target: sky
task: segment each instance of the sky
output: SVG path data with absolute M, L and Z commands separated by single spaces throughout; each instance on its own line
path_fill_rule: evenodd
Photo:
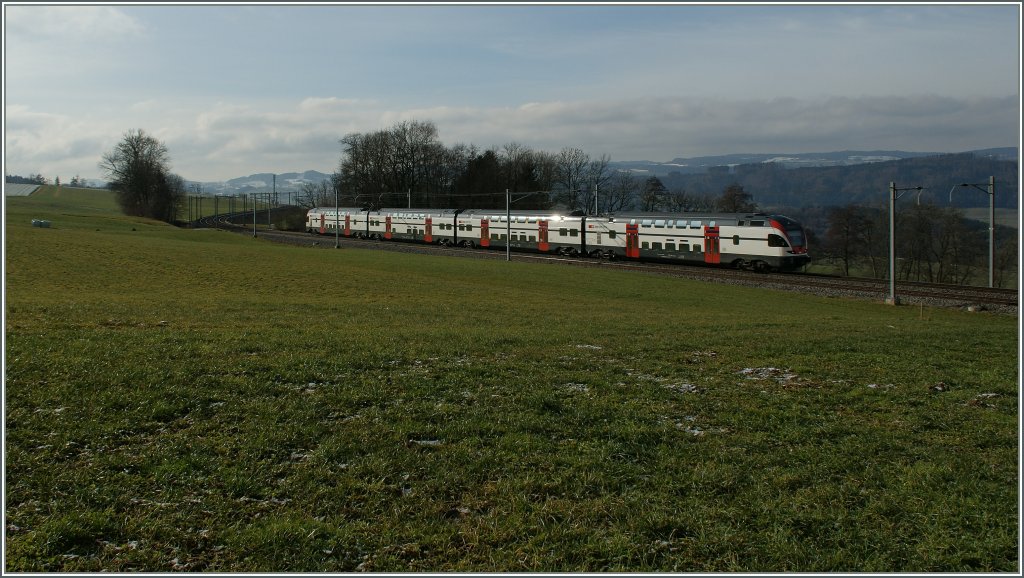
M 575 4 L 434 5 L 266 4 L 234 5 L 175 4 L 34 5 L 4 2 L 4 174 L 102 178 L 99 161 L 128 132 L 140 128 L 168 146 L 172 170 L 189 180 L 211 182 L 253 174 L 336 170 L 343 152 L 339 140 L 347 134 L 373 132 L 410 120 L 434 122 L 444 145 L 471 144 L 483 149 L 515 143 L 550 152 L 576 146 L 595 158 L 606 154 L 614 161 L 670 161 L 676 158 L 736 153 L 799 153 L 856 150 L 951 152 L 1020 145 L 1021 21 L 1020 4 L 819 4 L 815 5 Z

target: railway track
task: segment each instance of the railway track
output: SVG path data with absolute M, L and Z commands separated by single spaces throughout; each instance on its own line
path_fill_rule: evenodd
M 517 260 L 596 268 L 630 270 L 645 273 L 809 293 L 827 296 L 848 297 L 884 301 L 889 297 L 889 281 L 880 279 L 839 277 L 809 274 L 757 273 L 748 271 L 710 267 L 608 260 L 512 252 L 512 257 Z M 900 303 L 988 310 L 1017 315 L 1019 291 L 1008 289 L 897 281 L 896 294 Z M 502 250 L 471 249 L 400 242 L 383 242 L 354 238 L 338 237 L 339 246 L 479 258 L 504 259 L 507 253 Z M 262 229 L 255 236 L 272 241 L 310 247 L 333 248 L 336 240 L 332 235 L 312 236 L 306 233 Z M 252 213 L 235 213 L 203 218 L 193 223 L 194 227 L 216 228 L 252 234 L 252 227 L 231 222 L 249 217 Z

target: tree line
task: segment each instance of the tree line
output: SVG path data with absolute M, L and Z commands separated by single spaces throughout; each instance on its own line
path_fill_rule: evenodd
M 483 150 L 474 145 L 460 144 L 446 146 L 439 141 L 437 127 L 432 122 L 405 121 L 386 129 L 365 133 L 350 133 L 339 140 L 343 150 L 337 169 L 329 181 L 305 184 L 297 200 L 305 207 L 333 206 L 336 201 L 343 206 L 407 206 L 427 208 L 504 208 L 507 202 L 514 209 L 547 209 L 557 206 L 569 211 L 600 213 L 634 210 L 666 211 L 729 210 L 736 198 L 727 191 L 743 187 L 725 187 L 722 200 L 709 194 L 691 194 L 679 189 L 670 190 L 658 177 L 641 177 L 631 172 L 612 170 L 609 155 L 593 157 L 578 147 L 565 147 L 556 153 L 534 150 L 516 141 Z
M 962 211 L 954 207 L 942 207 L 927 202 L 897 207 L 895 221 L 896 278 L 900 280 L 955 284 L 968 284 L 974 279 L 987 276 L 988 260 L 988 224 L 963 217 Z M 858 275 L 884 278 L 888 276 L 889 244 L 889 210 L 851 204 L 828 209 L 828 228 L 815 251 L 817 258 L 835 263 L 845 275 Z M 995 244 L 993 273 L 994 285 L 1001 288 L 1015 276 L 1018 253 L 1018 233 L 1016 229 L 997 225 L 995 229 Z
M 5 182 L 16 184 L 32 184 L 45 185 L 50 184 L 50 180 L 43 175 L 34 173 L 27 177 L 23 177 L 19 175 L 5 175 Z M 87 181 L 76 174 L 67 184 L 73 187 L 87 187 Z M 54 185 L 61 185 L 60 177 L 56 175 Z

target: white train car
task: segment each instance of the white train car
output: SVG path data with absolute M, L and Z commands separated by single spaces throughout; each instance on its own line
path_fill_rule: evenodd
M 457 211 L 441 209 L 399 208 L 388 208 L 369 213 L 373 216 L 376 212 L 376 220 L 383 220 L 384 239 L 416 242 L 446 244 L 454 244 L 457 234 L 455 227 L 455 216 Z
M 366 212 L 363 208 L 348 208 L 324 207 L 311 209 L 307 212 L 306 227 L 307 232 L 313 233 L 334 235 L 337 229 L 339 235 L 348 236 L 353 236 L 354 232 L 358 230 L 360 216 Z
M 497 209 L 494 210 L 472 210 L 460 212 L 456 220 L 462 245 L 501 248 L 509 247 L 518 251 L 529 251 L 559 253 L 577 252 L 582 234 L 582 224 L 585 217 L 566 215 L 549 211 L 516 211 L 509 214 Z
M 803 228 L 798 222 L 781 215 L 769 215 L 758 213 L 624 213 L 606 217 L 588 217 L 586 254 L 641 259 L 724 265 L 761 270 L 790 270 L 800 268 L 809 261 Z

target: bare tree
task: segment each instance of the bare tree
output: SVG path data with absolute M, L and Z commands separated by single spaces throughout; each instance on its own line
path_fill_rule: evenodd
M 603 154 L 602 156 L 589 162 L 584 178 L 584 185 L 581 197 L 581 205 L 588 210 L 592 210 L 596 213 L 601 212 L 598 203 L 606 204 L 601 201 L 602 192 L 607 186 L 613 175 L 610 169 L 610 164 L 611 160 L 609 155 Z
M 869 217 L 863 208 L 852 205 L 834 208 L 829 212 L 828 219 L 829 227 L 825 235 L 825 247 L 827 251 L 842 263 L 844 275 L 849 275 L 852 267 L 861 259 L 867 256 L 868 245 L 867 241 L 871 224 Z
M 689 193 L 681 189 L 678 189 L 667 192 L 663 197 L 662 207 L 669 211 L 677 212 L 714 211 L 717 205 L 717 200 L 707 195 L 698 195 Z
M 757 204 L 753 202 L 753 196 L 748 192 L 746 192 L 742 186 L 737 184 L 732 184 L 727 187 L 718 201 L 718 210 L 726 212 L 751 212 L 757 210 Z
M 185 194 L 184 180 L 169 171 L 169 154 L 165 145 L 140 129 L 126 133 L 121 141 L 110 151 L 104 154 L 99 166 L 105 173 L 111 189 L 115 192 L 119 205 L 126 214 L 153 218 L 173 223 L 179 205 Z
M 565 204 L 569 210 L 576 211 L 584 208 L 581 196 L 582 190 L 586 182 L 587 170 L 590 163 L 590 156 L 580 149 L 573 147 L 564 147 L 557 157 L 556 164 L 556 181 L 561 187 L 559 194 L 559 200 Z
M 507 188 L 513 192 L 525 191 L 533 188 L 534 179 L 533 170 L 533 155 L 531 149 L 519 143 L 511 142 L 504 145 L 499 158 L 504 166 Z
M 646 212 L 663 210 L 663 202 L 667 192 L 666 188 L 660 179 L 655 176 L 651 176 L 645 182 L 641 194 L 641 209 Z
M 642 184 L 641 180 L 628 171 L 618 171 L 613 174 L 607 187 L 601 191 L 600 202 L 607 212 L 615 212 L 631 209 L 641 190 Z
M 331 181 L 327 180 L 319 182 L 304 182 L 295 198 L 296 203 L 301 207 L 307 208 L 322 207 L 333 207 L 335 204 L 335 193 Z
M 457 167 L 468 160 L 465 155 L 451 154 L 437 139 L 437 128 L 432 122 L 409 121 L 399 123 L 388 129 L 366 134 L 353 133 L 341 138 L 343 153 L 338 168 L 339 184 L 351 199 L 365 197 L 375 202 L 388 194 L 413 197 L 411 202 L 420 206 L 431 204 L 436 197 L 450 194 L 455 181 L 451 173 L 453 164 Z
M 558 178 L 558 164 L 557 155 L 542 151 L 538 151 L 533 154 L 535 167 L 534 169 L 538 190 L 544 190 L 549 191 L 555 188 Z

